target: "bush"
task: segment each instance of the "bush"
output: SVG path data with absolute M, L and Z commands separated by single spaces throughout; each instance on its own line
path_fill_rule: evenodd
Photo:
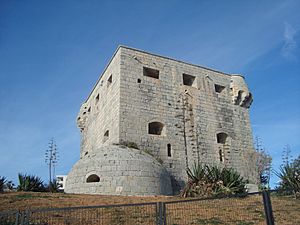
M 220 168 L 216 166 L 200 165 L 194 165 L 192 170 L 188 168 L 187 172 L 188 176 L 188 182 L 185 187 L 181 193 L 181 197 L 197 197 L 218 196 L 222 196 L 236 194 L 240 194 L 245 193 L 245 185 L 247 182 L 234 170 L 230 168 Z
M 7 182 L 5 177 L 0 176 L 0 193 L 4 191 L 4 189 L 6 182 Z
M 18 176 L 19 180 L 19 184 L 17 188 L 18 191 L 27 191 L 40 192 L 45 191 L 45 187 L 42 180 L 38 176 L 23 174 L 19 173 Z
M 60 192 L 60 189 L 59 189 L 61 186 L 61 184 L 58 184 L 56 180 L 54 178 L 53 181 L 48 184 L 46 188 L 46 190 L 53 193 Z
M 280 171 L 274 171 L 275 175 L 279 177 L 280 178 L 280 182 L 278 188 L 277 186 L 277 191 L 289 194 L 292 193 L 297 197 L 298 196 L 296 195 L 300 193 L 300 155 L 298 158 L 291 163 L 287 163 L 281 166 L 279 170 Z

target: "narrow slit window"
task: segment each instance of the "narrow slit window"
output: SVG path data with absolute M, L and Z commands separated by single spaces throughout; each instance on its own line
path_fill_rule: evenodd
M 222 93 L 225 89 L 225 87 L 221 85 L 215 84 L 215 92 L 218 93 Z
M 168 157 L 171 157 L 172 156 L 171 149 L 171 144 L 167 144 L 167 153 Z
M 103 143 L 107 141 L 109 138 L 109 130 L 106 130 L 104 134 L 103 141 Z
M 183 84 L 187 86 L 194 86 L 195 80 L 195 76 L 190 75 L 186 74 L 183 74 Z
M 223 162 L 223 152 L 221 148 L 219 151 L 219 158 L 220 162 Z
M 99 101 L 99 94 L 98 94 L 95 99 L 95 103 L 96 105 Z
M 87 184 L 88 183 L 100 182 L 100 177 L 95 174 L 93 174 L 89 176 L 88 177 L 86 180 Z
M 159 79 L 159 70 L 154 69 L 145 67 L 143 67 L 143 75 L 146 76 L 151 77 L 157 79 Z
M 107 81 L 107 86 L 109 86 L 112 82 L 113 81 L 112 74 L 111 74 Z

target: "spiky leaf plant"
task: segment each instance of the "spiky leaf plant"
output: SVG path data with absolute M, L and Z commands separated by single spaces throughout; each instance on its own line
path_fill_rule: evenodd
M 0 193 L 4 191 L 4 189 L 6 182 L 6 178 L 1 176 L 0 177 Z
M 288 163 L 280 167 L 279 171 L 274 171 L 275 175 L 279 177 L 280 179 L 279 187 L 276 188 L 281 192 L 288 193 L 286 194 L 293 193 L 296 198 L 298 193 L 299 195 L 300 191 L 300 168 L 299 161 L 298 163 L 296 159 L 293 163 Z
M 48 184 L 46 188 L 47 190 L 48 191 L 54 193 L 58 192 L 61 190 L 59 189 L 61 186 L 62 185 L 58 183 L 57 180 L 53 179 L 53 181 Z
M 19 180 L 19 184 L 17 188 L 18 191 L 27 191 L 40 192 L 45 191 L 45 187 L 43 183 L 43 182 L 40 177 L 32 175 L 23 174 L 19 173 L 18 176 Z
M 235 170 L 228 168 L 222 168 L 215 166 L 204 165 L 204 166 L 195 164 L 193 168 L 187 170 L 188 177 L 189 179 L 185 187 L 181 193 L 181 196 L 186 197 L 198 197 L 215 196 L 236 194 L 245 193 L 245 186 L 246 182 L 243 177 L 240 176 Z

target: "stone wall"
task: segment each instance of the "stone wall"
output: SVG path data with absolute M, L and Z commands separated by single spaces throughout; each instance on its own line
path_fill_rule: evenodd
M 77 119 L 77 123 L 81 133 L 81 157 L 90 153 L 102 146 L 108 145 L 119 142 L 119 131 L 120 97 L 120 52 L 116 52 L 105 70 L 96 84 L 94 88 L 84 104 L 81 107 Z
M 234 76 L 167 58 L 127 48 L 120 48 L 121 53 L 120 114 L 120 140 L 136 142 L 140 148 L 151 151 L 154 155 L 162 160 L 164 165 L 173 177 L 174 185 L 179 184 L 179 189 L 186 180 L 186 166 L 192 167 L 195 162 L 218 164 L 235 168 L 254 183 L 255 173 L 253 165 L 248 166 L 249 157 L 248 153 L 253 152 L 252 135 L 249 118 L 248 108 L 250 104 L 237 104 L 234 99 L 239 89 L 249 94 L 248 89 L 242 76 Z M 160 135 L 148 134 L 148 124 L 154 121 L 164 123 L 164 133 Z M 159 70 L 159 78 L 148 77 L 143 74 L 143 67 Z M 228 135 L 226 144 L 217 144 L 217 133 L 224 133 Z M 171 156 L 168 156 L 168 144 L 171 144 Z M 220 159 L 219 148 L 222 148 L 222 163 Z M 187 79 L 184 85 L 183 77 L 195 79 L 192 81 Z
M 172 182 L 173 191 L 177 194 L 187 180 L 186 168 L 191 167 L 196 163 L 216 164 L 220 166 L 232 167 L 237 170 L 252 183 L 256 182 L 255 152 L 253 148 L 251 127 L 249 117 L 249 108 L 252 102 L 252 98 L 244 79 L 241 75 L 231 75 L 199 66 L 121 46 L 116 52 L 86 101 L 81 107 L 78 117 L 77 122 L 82 134 L 81 149 L 81 160 L 74 167 L 68 177 L 70 184 L 77 179 L 77 172 L 80 171 L 81 183 L 85 181 L 88 171 L 83 169 L 90 163 L 97 173 L 105 177 L 106 172 L 98 168 L 102 164 L 94 163 L 95 157 L 100 157 L 106 146 L 109 150 L 113 144 L 128 142 L 136 143 L 139 149 L 152 155 L 168 172 Z M 101 193 L 108 193 L 110 189 L 112 194 L 116 193 L 109 186 L 104 189 L 95 188 Z M 83 194 L 86 186 L 84 183 L 79 192 Z M 131 171 L 128 176 L 135 177 L 136 173 Z M 157 192 L 148 190 L 144 190 L 146 194 Z M 119 159 L 105 158 L 109 161 Z M 120 173 L 117 168 L 116 174 Z
M 87 156 L 79 160 L 73 167 L 67 178 L 65 192 L 68 193 L 85 193 L 92 194 L 115 195 L 172 195 L 172 190 L 170 178 L 165 168 L 150 155 L 142 151 L 136 149 L 132 149 L 122 146 L 113 145 L 109 146 L 104 146 L 99 148 L 95 151 Z M 89 179 L 95 177 L 100 179 Z

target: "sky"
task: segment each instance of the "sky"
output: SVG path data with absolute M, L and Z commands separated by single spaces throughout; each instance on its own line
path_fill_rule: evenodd
M 283 147 L 289 144 L 293 158 L 300 155 L 300 1 L 296 0 L 203 1 L 189 0 L 152 1 L 130 0 L 126 1 L 68 0 L 41 1 L 37 0 L 0 0 L 0 176 L 4 176 L 18 184 L 17 177 L 18 172 L 37 175 L 48 181 L 48 171 L 44 156 L 51 138 L 55 139 L 59 154 L 59 160 L 56 170 L 56 174 L 67 174 L 75 162 L 79 159 L 80 143 L 80 134 L 75 121 L 81 105 L 86 99 L 118 45 L 124 45 L 229 73 L 243 74 L 255 99 L 249 112 L 254 136 L 259 136 L 263 146 L 273 159 L 273 168 L 277 170 L 281 163 Z M 273 186 L 277 178 L 272 177 Z

